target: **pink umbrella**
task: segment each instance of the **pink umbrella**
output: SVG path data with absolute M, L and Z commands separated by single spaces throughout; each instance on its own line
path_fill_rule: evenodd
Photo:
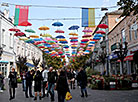
M 100 24 L 96 27 L 101 28 L 105 29 L 108 28 L 108 25 L 104 24 Z
M 88 42 L 90 40 L 86 39 L 82 39 L 81 42 Z
M 34 45 L 38 45 L 42 43 L 41 41 L 38 41 L 34 43 Z
M 21 29 L 15 28 L 10 28 L 9 31 L 19 32 L 20 30 Z
M 93 36 L 90 34 L 86 34 L 82 36 L 82 38 L 89 37 Z
M 64 33 L 64 31 L 62 30 L 56 30 L 55 33 Z
M 52 41 L 52 39 L 50 38 L 45 38 L 45 40 L 49 40 Z
M 57 43 L 59 41 L 54 39 L 53 41 L 55 41 Z
M 68 39 L 78 39 L 78 37 L 71 37 Z
M 97 31 L 95 32 L 97 33 L 104 34 L 107 33 L 101 30 L 99 30 Z
M 26 34 L 22 32 L 18 32 L 13 35 L 15 36 L 24 36 Z
M 85 29 L 81 32 L 87 33 L 91 33 L 93 31 L 89 29 Z

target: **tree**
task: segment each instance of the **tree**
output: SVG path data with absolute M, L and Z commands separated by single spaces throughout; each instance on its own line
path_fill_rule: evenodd
M 123 10 L 123 12 L 121 16 L 121 17 L 126 16 L 130 16 L 130 14 L 135 15 L 137 15 L 137 19 L 138 17 L 137 13 L 138 15 L 138 0 L 119 0 L 121 1 L 117 2 L 117 5 L 120 6 L 119 10 Z
M 35 57 L 33 57 L 32 60 L 35 67 L 36 69 L 40 61 L 40 57 L 39 59 L 35 59 Z
M 19 71 L 20 73 L 25 70 L 29 70 L 28 69 L 27 65 L 26 67 L 27 57 L 19 56 L 18 57 L 17 61 L 16 59 L 16 64 L 19 69 Z

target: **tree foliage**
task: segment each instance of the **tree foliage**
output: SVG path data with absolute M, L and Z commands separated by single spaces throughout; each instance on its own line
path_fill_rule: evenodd
M 131 12 L 133 16 L 134 15 L 137 15 L 138 13 L 138 0 L 119 0 L 121 1 L 117 2 L 117 6 L 118 4 L 120 6 L 119 10 L 123 10 L 123 13 L 122 13 L 121 17 L 126 16 L 130 16 Z M 138 16 L 137 17 L 138 19 Z

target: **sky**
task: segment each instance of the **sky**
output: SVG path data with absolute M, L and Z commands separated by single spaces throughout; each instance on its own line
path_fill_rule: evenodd
M 1 2 L 14 3 L 14 4 L 23 5 L 38 5 L 55 6 L 60 6 L 77 7 L 86 7 L 90 8 L 99 7 L 105 7 L 116 6 L 118 0 L 1 0 Z M 41 19 L 42 18 L 50 18 L 54 19 L 59 18 L 81 18 L 81 9 L 63 8 L 53 8 L 35 7 L 30 7 L 29 10 L 29 19 L 37 18 Z M 56 36 L 59 34 L 54 33 L 57 28 L 52 26 L 52 23 L 57 21 L 58 20 L 51 21 L 53 20 L 43 21 L 35 21 L 31 20 L 28 22 L 32 23 L 32 26 L 30 27 L 17 27 L 19 28 L 23 31 L 30 28 L 36 31 L 36 35 L 41 35 L 39 34 L 44 32 L 38 30 L 38 28 L 42 26 L 46 26 L 50 28 L 50 30 L 45 32 L 48 33 L 55 37 Z M 64 35 L 69 39 L 70 36 L 68 35 L 71 31 L 68 30 L 69 27 L 73 25 L 79 25 L 80 27 L 77 33 L 78 33 L 80 38 L 78 39 L 81 39 L 81 37 L 84 33 L 81 31 L 85 28 L 81 27 L 81 20 L 66 20 L 68 21 L 63 20 L 59 20 L 59 22 L 61 22 L 65 25 L 62 27 L 60 27 L 60 29 L 65 31 Z M 99 10 L 101 9 L 96 9 L 95 12 L 95 17 L 101 17 L 100 19 L 96 19 L 95 21 L 97 26 L 100 21 L 105 12 L 101 11 Z M 4 8 L 9 9 L 10 13 L 10 16 L 14 16 L 15 6 L 11 5 L 8 7 L 1 7 L 1 10 L 6 9 Z M 111 8 L 113 9 L 109 9 L 108 12 L 113 11 L 118 9 L 116 8 Z

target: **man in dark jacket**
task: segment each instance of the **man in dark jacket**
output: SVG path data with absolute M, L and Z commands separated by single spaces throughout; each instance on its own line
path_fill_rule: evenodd
M 4 77 L 4 75 L 3 77 L 1 70 L 0 73 L 0 92 L 3 92 L 4 82 L 3 83 Z
M 8 100 L 11 100 L 15 98 L 15 88 L 17 88 L 17 71 L 16 73 L 14 68 L 12 68 L 12 70 L 9 74 L 8 79 L 9 77 L 9 85 L 10 99 Z
M 53 72 L 53 67 L 51 67 L 49 68 L 48 77 L 48 93 L 50 93 L 51 97 L 51 101 L 54 101 L 54 91 L 55 85 L 57 78 L 57 72 Z
M 86 98 L 88 96 L 87 93 L 87 88 L 86 90 L 87 82 L 87 77 L 86 72 L 82 69 L 84 68 L 80 68 L 80 72 L 78 74 L 77 79 L 79 84 L 81 88 L 81 93 L 82 93 L 81 97 L 84 97 L 84 91 L 85 93 Z
M 29 89 L 29 93 L 30 97 L 34 97 L 32 94 L 32 87 L 33 75 L 33 71 L 31 70 L 32 71 L 28 71 L 26 74 L 26 86 L 25 95 L 27 99 L 28 97 L 28 87 Z

